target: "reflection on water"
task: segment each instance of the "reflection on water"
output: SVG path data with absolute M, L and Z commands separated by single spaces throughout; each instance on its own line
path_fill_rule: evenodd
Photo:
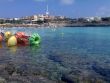
M 17 50 L 17 46 L 11 46 L 13 47 L 8 47 L 10 51 L 10 52 L 15 54 Z
M 0 43 L 0 48 L 2 48 L 2 43 Z
M 26 32 L 27 35 L 31 35 L 33 33 L 37 33 L 41 35 L 42 41 L 40 45 L 38 46 L 21 46 L 7 47 L 5 43 L 1 44 L 0 45 L 0 77 L 1 77 L 10 83 L 14 82 L 21 83 L 36 83 L 36 81 L 39 83 L 55 83 L 53 82 L 60 83 L 109 83 L 110 81 L 110 34 L 109 32 L 110 28 L 101 27 L 97 28 L 91 28 L 93 27 L 85 28 L 68 28 L 59 28 L 55 29 L 45 28 L 19 28 L 13 27 L 15 28 L 5 28 L 2 30 L 3 32 L 8 31 L 13 31 L 11 32 L 15 33 L 18 31 L 22 31 Z M 6 77 L 9 76 L 11 77 Z

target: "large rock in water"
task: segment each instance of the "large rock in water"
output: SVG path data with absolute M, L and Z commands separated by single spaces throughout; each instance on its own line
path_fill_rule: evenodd
M 17 40 L 15 36 L 11 36 L 8 40 L 8 43 L 7 44 L 9 47 L 17 45 Z

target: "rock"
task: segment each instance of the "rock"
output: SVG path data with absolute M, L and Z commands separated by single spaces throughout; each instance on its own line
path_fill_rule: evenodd
M 74 77 L 72 77 L 69 75 L 65 75 L 67 74 L 63 75 L 62 74 L 61 80 L 67 83 L 75 83 L 75 82 L 73 78 Z
M 56 55 L 52 56 L 54 55 L 49 55 L 48 58 L 49 59 L 54 61 L 55 62 L 61 63 L 61 61 L 60 57 L 56 56 L 58 55 L 54 56 Z
M 1 77 L 0 78 L 0 83 L 7 83 L 5 79 Z
M 99 66 L 95 65 L 93 65 L 92 68 L 95 72 L 104 77 L 105 80 L 110 81 L 110 69 L 103 68 Z
M 55 81 L 49 79 L 45 77 L 39 76 L 21 76 L 17 75 L 19 76 L 11 76 L 8 78 L 7 79 L 8 83 L 60 83 Z M 63 82 L 59 82 L 61 83 Z
M 0 67 L 0 76 L 3 77 L 5 76 L 6 78 L 8 76 L 8 72 L 6 70 L 5 72 L 5 67 L 6 65 L 5 64 L 1 64 Z
M 29 71 L 29 67 L 27 65 L 23 64 L 19 66 L 20 67 L 16 69 L 17 74 L 19 74 L 21 76 L 27 76 L 30 75 L 28 74 L 32 72 Z
M 98 73 L 103 76 L 108 77 L 110 77 L 110 69 L 104 69 L 100 67 L 97 67 L 93 66 L 92 68 Z
M 13 64 L 10 63 L 6 65 L 5 70 L 9 73 L 7 74 L 12 75 L 14 71 L 15 73 L 16 70 Z

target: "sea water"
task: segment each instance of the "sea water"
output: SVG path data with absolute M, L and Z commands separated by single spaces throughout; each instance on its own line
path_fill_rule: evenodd
M 36 47 L 37 46 L 21 46 L 7 47 L 5 43 L 3 41 L 0 47 L 0 65 L 5 65 L 9 66 L 9 65 L 13 66 L 15 70 L 14 72 L 18 77 L 18 73 L 21 76 L 41 76 L 53 81 L 57 82 L 62 81 L 60 82 L 73 83 L 105 83 L 110 82 L 110 27 L 69 27 L 49 28 L 35 28 L 15 27 L 13 28 L 1 28 L 2 33 L 3 32 L 10 31 L 14 33 L 21 31 L 26 33 L 26 35 L 32 35 L 33 33 L 37 33 L 41 36 L 41 40 L 42 40 L 40 45 Z M 0 76 L 6 78 L 3 72 Z M 11 71 L 11 67 L 7 68 Z M 20 73 L 17 71 L 21 71 Z

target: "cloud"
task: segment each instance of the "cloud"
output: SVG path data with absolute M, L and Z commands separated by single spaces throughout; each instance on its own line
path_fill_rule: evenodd
M 71 5 L 76 1 L 74 0 L 59 0 L 60 3 L 64 5 Z M 49 0 L 33 0 L 36 2 L 49 2 Z M 57 1 L 55 0 L 54 0 L 52 1 Z
M 9 2 L 13 2 L 15 0 L 8 0 Z
M 61 3 L 67 5 L 72 5 L 74 2 L 74 0 L 61 0 Z
M 40 2 L 45 2 L 47 0 L 35 0 L 33 1 Z
M 99 8 L 96 13 L 97 16 L 110 16 L 110 12 L 109 7 L 105 6 L 103 6 Z
M 14 0 L 0 0 L 0 2 L 12 2 L 16 0 Z

